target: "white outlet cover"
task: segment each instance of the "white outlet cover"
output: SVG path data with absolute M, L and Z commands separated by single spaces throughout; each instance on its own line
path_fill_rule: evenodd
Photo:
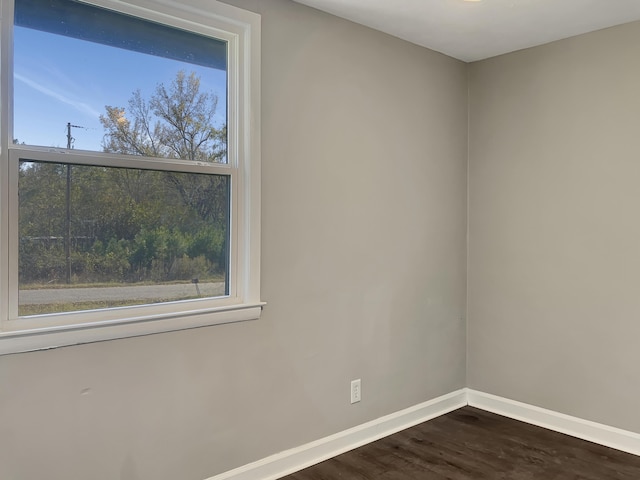
M 351 404 L 353 404 L 361 401 L 362 394 L 361 393 L 361 379 L 351 380 Z

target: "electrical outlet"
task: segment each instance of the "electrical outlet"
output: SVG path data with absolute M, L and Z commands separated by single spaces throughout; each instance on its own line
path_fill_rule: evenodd
M 351 381 L 351 404 L 353 404 L 361 401 L 361 379 L 358 379 Z

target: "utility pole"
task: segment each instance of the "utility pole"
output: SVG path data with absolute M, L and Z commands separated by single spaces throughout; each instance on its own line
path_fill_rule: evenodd
M 71 265 L 71 192 L 72 170 L 72 166 L 69 162 L 67 165 L 66 194 L 66 209 L 65 232 L 65 247 L 66 269 L 66 283 L 69 284 L 71 283 L 72 270 Z M 67 149 L 72 149 L 73 138 L 71 134 L 71 128 L 85 128 L 80 126 L 73 125 L 69 121 L 67 124 Z

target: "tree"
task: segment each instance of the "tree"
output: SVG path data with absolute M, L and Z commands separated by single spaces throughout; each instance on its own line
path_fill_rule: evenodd
M 160 83 L 147 101 L 139 89 L 134 91 L 128 103 L 128 109 L 106 105 L 106 114 L 99 117 L 105 131 L 103 146 L 105 152 L 172 158 L 209 162 L 226 162 L 226 126 L 214 127 L 214 121 L 218 98 L 213 92 L 200 92 L 200 78 L 193 72 L 187 75 L 184 71 L 179 71 L 169 86 Z
M 226 144 L 227 126 L 214 127 L 214 119 L 219 98 L 212 92 L 200 92 L 200 78 L 193 72 L 187 75 L 184 71 L 179 71 L 169 86 L 160 83 L 147 101 L 139 89 L 134 91 L 128 103 L 128 110 L 122 107 L 106 106 L 106 114 L 99 117 L 105 131 L 103 146 L 105 152 L 181 159 L 205 162 L 225 163 L 227 153 Z M 227 197 L 228 187 L 226 178 L 217 175 L 205 176 L 191 176 L 167 174 L 165 177 L 179 193 L 185 204 L 195 209 L 202 218 L 223 224 L 227 221 L 228 201 Z M 129 175 L 122 173 L 123 179 L 130 183 L 136 180 Z M 133 182 L 134 192 L 138 188 Z
M 73 182 L 66 197 L 67 164 L 30 161 L 22 163 L 19 172 L 20 207 L 19 216 L 19 277 L 21 284 L 58 281 L 71 269 L 72 283 L 111 282 L 168 281 L 217 276 L 226 271 L 228 257 L 229 179 L 224 175 L 82 165 L 73 165 Z M 169 86 L 160 84 L 147 100 L 138 89 L 132 94 L 127 108 L 108 106 L 100 119 L 105 129 L 103 144 L 104 152 L 183 159 L 202 162 L 226 162 L 226 126 L 213 126 L 217 104 L 216 94 L 200 92 L 200 79 L 196 75 L 179 72 Z M 69 238 L 70 254 L 65 253 L 64 238 Z M 69 231 L 66 221 L 66 205 L 70 206 Z

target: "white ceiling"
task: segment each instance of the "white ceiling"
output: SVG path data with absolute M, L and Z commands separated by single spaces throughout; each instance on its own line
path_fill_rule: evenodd
M 301 3 L 376 29 L 467 62 L 478 60 L 612 26 L 640 20 L 640 0 L 485 0 L 475 1 L 453 0 L 294 0 Z

